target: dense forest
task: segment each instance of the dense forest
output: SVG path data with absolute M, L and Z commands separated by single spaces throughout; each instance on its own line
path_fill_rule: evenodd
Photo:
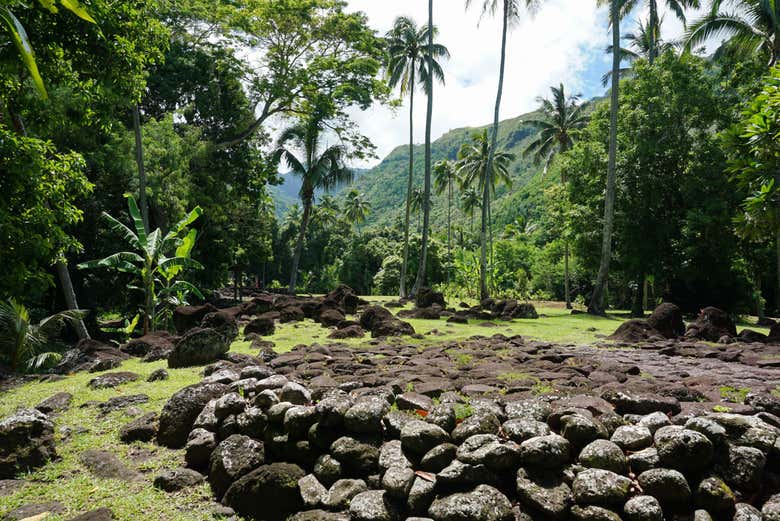
M 484 127 L 452 131 L 425 145 L 401 145 L 371 170 L 352 169 L 375 155 L 375 148 L 350 118 L 350 112 L 415 96 L 422 104 L 446 71 L 449 52 L 436 31 L 403 16 L 387 34 L 379 34 L 364 15 L 338 0 L 290 0 L 219 3 L 138 0 L 123 3 L 73 2 L 10 3 L 2 6 L 2 118 L 0 122 L 0 237 L 4 269 L 0 275 L 0 293 L 43 315 L 71 307 L 119 314 L 129 322 L 138 314 L 164 317 L 174 305 L 200 300 L 224 285 L 321 293 L 345 283 L 363 294 L 408 295 L 424 285 L 436 287 L 455 298 L 494 296 L 567 301 L 598 311 L 605 306 L 642 311 L 670 298 L 692 313 L 707 304 L 756 315 L 780 308 L 780 235 L 776 213 L 777 38 L 780 31 L 773 3 L 743 0 L 733 20 L 723 21 L 724 2 L 714 1 L 701 20 L 690 20 L 684 42 L 665 42 L 658 16 L 616 35 L 614 87 L 602 99 L 586 100 L 555 85 L 536 111 Z M 715 37 L 724 41 L 713 55 L 697 54 L 698 45 Z M 527 15 L 518 2 L 507 2 L 504 20 Z M 624 2 L 620 15 L 628 26 L 635 2 Z

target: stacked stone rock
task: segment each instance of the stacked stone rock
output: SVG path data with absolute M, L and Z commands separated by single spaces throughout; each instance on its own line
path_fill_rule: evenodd
M 174 447 L 184 446 L 187 467 L 206 473 L 216 498 L 246 518 L 266 520 L 330 520 L 379 521 L 431 519 L 435 521 L 586 520 L 660 521 L 673 519 L 754 521 L 780 520 L 780 419 L 766 412 L 750 416 L 719 413 L 684 417 L 664 400 L 654 401 L 622 392 L 600 398 L 579 396 L 567 398 L 539 397 L 503 403 L 499 400 L 473 399 L 465 403 L 452 393 L 445 393 L 437 401 L 416 400 L 414 394 L 396 394 L 385 388 L 310 390 L 264 367 L 224 368 L 210 368 L 203 383 L 178 392 L 161 413 L 159 442 Z

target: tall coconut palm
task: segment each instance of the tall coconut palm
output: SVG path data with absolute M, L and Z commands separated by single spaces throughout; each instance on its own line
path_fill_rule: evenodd
M 632 11 L 641 4 L 646 6 L 649 12 L 649 16 L 646 27 L 648 40 L 648 60 L 651 65 L 659 54 L 659 45 L 661 20 L 658 8 L 659 0 L 620 0 L 622 3 L 620 17 L 622 20 Z M 668 9 L 673 12 L 678 19 L 684 23 L 686 22 L 685 9 L 690 8 L 698 8 L 700 5 L 700 0 L 660 0 L 664 2 Z
M 277 148 L 272 155 L 275 162 L 284 161 L 291 170 L 293 175 L 299 176 L 302 181 L 300 195 L 303 211 L 292 262 L 289 290 L 291 294 L 296 292 L 297 274 L 303 245 L 315 198 L 315 190 L 320 189 L 327 191 L 340 185 L 352 182 L 354 173 L 344 164 L 346 149 L 340 145 L 333 145 L 321 151 L 321 136 L 325 126 L 325 119 L 321 112 L 315 110 L 313 114 L 307 116 L 297 124 L 283 131 L 279 138 Z M 291 143 L 295 150 L 304 154 L 301 158 L 297 157 L 291 148 L 287 148 Z
M 355 189 L 353 189 L 348 192 L 344 206 L 344 212 L 346 216 L 350 221 L 355 223 L 359 230 L 360 224 L 365 221 L 371 210 L 371 205 L 364 194 Z
M 708 13 L 689 27 L 686 36 L 686 48 L 689 49 L 701 44 L 710 38 L 720 35 L 728 36 L 742 52 L 753 53 L 760 50 L 768 54 L 770 67 L 776 65 L 780 59 L 780 0 L 711 0 Z M 732 6 L 732 11 L 723 10 L 727 6 Z
M 603 314 L 604 310 L 603 299 L 608 279 L 612 250 L 612 244 L 614 228 L 614 213 L 616 188 L 617 125 L 618 121 L 619 99 L 619 77 L 621 61 L 620 44 L 620 32 L 621 8 L 626 0 L 597 0 L 598 5 L 610 5 L 610 22 L 612 29 L 612 45 L 613 51 L 610 126 L 608 167 L 605 200 L 604 224 L 600 265 L 597 278 L 588 308 L 588 312 L 594 314 Z
M 473 188 L 467 188 L 461 191 L 460 201 L 463 212 L 470 217 L 470 233 L 473 233 L 475 210 L 480 208 L 481 202 L 481 196 L 479 192 Z
M 585 104 L 580 103 L 581 95 L 573 95 L 567 96 L 563 84 L 558 87 L 551 87 L 552 100 L 540 98 L 542 118 L 526 120 L 526 122 L 539 129 L 537 136 L 526 148 L 523 152 L 524 156 L 532 156 L 537 163 L 544 163 L 544 170 L 545 174 L 556 156 L 571 149 L 578 132 L 587 125 L 588 118 L 584 111 Z M 568 240 L 564 238 L 564 253 L 565 297 L 567 309 L 571 309 L 569 262 L 570 257 Z M 567 180 L 562 172 L 561 183 L 565 184 Z
M 486 167 L 486 172 L 494 172 L 492 165 L 496 153 L 499 121 L 505 71 L 507 39 L 509 27 L 519 20 L 523 7 L 528 10 L 532 10 L 541 4 L 541 0 L 483 0 L 482 7 L 482 16 L 489 14 L 494 15 L 500 8 L 502 17 L 502 40 L 500 54 L 500 60 L 499 79 L 495 105 L 493 126 L 492 126 L 488 161 Z M 480 261 L 480 294 L 482 299 L 487 298 L 489 294 L 487 284 L 487 257 L 486 244 L 488 215 L 490 207 L 490 198 L 489 183 L 485 183 L 483 187 L 481 243 L 482 247 Z M 466 7 L 469 8 L 473 0 L 466 0 Z
M 624 42 L 627 42 L 627 46 L 621 48 L 621 61 L 629 63 L 629 67 L 621 67 L 620 72 L 620 78 L 623 79 L 631 74 L 633 63 L 639 59 L 649 59 L 652 49 L 657 56 L 675 48 L 675 44 L 664 41 L 661 37 L 661 28 L 663 24 L 663 18 L 661 18 L 657 27 L 655 36 L 651 38 L 651 31 L 650 24 L 640 20 L 634 33 L 627 33 L 623 38 Z M 612 72 L 609 71 L 602 76 L 602 83 L 605 87 L 611 83 Z M 609 54 L 614 53 L 611 45 L 605 50 Z
M 453 161 L 443 160 L 438 162 L 434 166 L 434 187 L 437 195 L 442 195 L 446 190 L 447 194 L 448 209 L 447 216 L 447 235 L 448 255 L 451 259 L 452 233 L 452 210 L 454 187 L 460 180 L 457 169 L 457 164 Z
M 432 39 L 438 32 L 435 26 L 429 31 L 432 24 L 418 28 L 414 20 L 407 17 L 400 17 L 395 20 L 392 28 L 387 34 L 387 74 L 390 87 L 399 88 L 401 96 L 409 95 L 409 173 L 407 185 L 405 222 L 404 227 L 404 246 L 400 292 L 401 297 L 408 296 L 405 282 L 408 266 L 409 244 L 410 202 L 413 184 L 414 159 L 413 155 L 414 139 L 414 103 L 417 84 L 421 83 L 427 94 L 430 70 L 434 71 L 429 80 L 435 78 L 443 83 L 444 75 L 438 60 L 449 57 L 449 52 L 445 46 L 432 43 Z M 426 63 L 430 56 L 431 67 Z
M 427 107 L 426 116 L 425 143 L 424 197 L 423 208 L 423 223 L 420 260 L 416 279 L 413 289 L 415 295 L 425 284 L 426 280 L 427 258 L 430 229 L 431 189 L 432 165 L 431 147 L 432 143 L 433 95 L 433 74 L 428 73 L 426 80 Z M 434 71 L 433 52 L 427 52 L 425 63 L 428 71 Z M 428 26 L 433 28 L 433 0 L 428 1 Z M 428 49 L 433 49 L 433 31 L 428 32 Z
M 417 224 L 417 232 L 420 233 L 422 228 L 422 212 L 424 205 L 424 189 L 419 187 L 412 190 L 412 196 L 410 202 L 410 206 L 411 212 L 417 214 L 418 223 Z
M 458 171 L 464 188 L 477 188 L 482 195 L 481 210 L 482 217 L 480 238 L 481 254 L 485 262 L 480 266 L 485 269 L 480 272 L 481 299 L 488 298 L 487 285 L 487 263 L 488 235 L 486 231 L 490 227 L 492 215 L 489 207 L 485 208 L 485 204 L 489 205 L 490 195 L 495 195 L 496 188 L 500 183 L 511 187 L 511 178 L 509 172 L 509 166 L 515 158 L 513 154 L 505 152 L 493 152 L 487 130 L 483 130 L 473 136 L 472 141 L 462 145 L 458 153 Z M 490 242 L 492 252 L 492 232 Z M 487 192 L 488 198 L 483 197 Z

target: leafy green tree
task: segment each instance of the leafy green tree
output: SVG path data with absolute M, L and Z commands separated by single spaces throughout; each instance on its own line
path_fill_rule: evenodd
M 355 189 L 353 189 L 348 192 L 344 205 L 344 213 L 347 218 L 359 228 L 360 224 L 365 221 L 371 211 L 371 204 L 364 195 Z
M 743 54 L 751 54 L 759 51 L 767 55 L 770 68 L 780 60 L 780 3 L 774 0 L 710 0 L 709 12 L 690 25 L 686 34 L 686 47 L 690 49 L 718 35 L 727 35 Z M 729 5 L 733 7 L 732 12 L 722 9 Z
M 133 196 L 128 196 L 128 207 L 135 231 L 108 214 L 103 215 L 113 231 L 122 235 L 123 239 L 134 251 L 121 251 L 100 260 L 90 261 L 79 265 L 80 269 L 106 268 L 130 273 L 140 279 L 144 300 L 142 312 L 144 334 L 156 329 L 159 319 L 170 315 L 164 309 L 158 314 L 158 307 L 177 303 L 183 300 L 182 296 L 191 292 L 203 299 L 198 289 L 190 283 L 177 278 L 185 268 L 198 268 L 202 266 L 190 256 L 197 237 L 197 230 L 187 228 L 198 219 L 202 213 L 201 207 L 196 207 L 167 233 L 158 228 L 147 235 L 140 211 Z
M 461 190 L 460 201 L 463 212 L 470 217 L 470 229 L 473 234 L 473 227 L 476 208 L 479 209 L 482 201 L 480 193 L 474 188 L 466 188 Z
M 418 82 L 428 93 L 428 70 L 434 71 L 432 77 L 443 83 L 444 75 L 438 60 L 449 57 L 449 51 L 441 44 L 428 45 L 429 36 L 435 36 L 439 30 L 435 27 L 429 32 L 430 25 L 418 27 L 413 19 L 406 17 L 399 17 L 394 21 L 393 28 L 386 34 L 387 46 L 387 73 L 389 85 L 393 88 L 398 88 L 402 97 L 408 94 L 410 103 L 409 116 L 409 171 L 406 200 L 405 235 L 400 293 L 400 297 L 406 297 L 405 275 L 407 271 L 409 251 L 408 241 L 414 171 L 414 97 Z M 428 60 L 429 54 L 431 59 L 429 65 Z
M 486 172 L 494 172 L 493 164 L 494 158 L 497 153 L 497 146 L 498 130 L 506 62 L 506 52 L 508 31 L 510 26 L 519 20 L 523 5 L 527 9 L 533 9 L 541 4 L 541 0 L 483 0 L 482 16 L 488 13 L 494 15 L 500 8 L 502 19 L 502 39 L 500 51 L 500 60 L 499 79 L 494 112 L 494 119 L 492 128 L 486 168 Z M 480 262 L 480 294 L 482 299 L 487 298 L 489 294 L 487 283 L 487 258 L 486 243 L 488 215 L 490 208 L 490 191 L 489 186 L 493 183 L 484 183 L 482 197 L 482 220 L 481 239 L 483 246 Z M 466 0 L 466 7 L 471 6 L 472 0 Z
M 777 139 L 780 129 L 780 67 L 775 66 L 763 82 L 763 89 L 751 102 L 743 115 L 743 120 L 726 134 L 726 141 L 731 150 L 729 165 L 729 170 L 741 191 L 747 195 L 742 204 L 742 211 L 736 216 L 736 222 L 739 233 L 745 240 L 761 243 L 771 241 L 775 242 L 777 279 L 780 287 L 780 144 Z
M 524 155 L 532 155 L 537 163 L 544 163 L 545 173 L 558 154 L 564 153 L 571 149 L 578 134 L 587 124 L 588 118 L 584 111 L 585 106 L 580 101 L 581 95 L 567 96 L 563 84 L 558 87 L 550 87 L 553 95 L 552 102 L 548 99 L 540 99 L 542 118 L 538 119 L 528 120 L 531 125 L 539 129 L 537 136 L 524 150 Z M 569 274 L 569 259 L 570 255 L 568 240 L 564 239 L 565 289 L 565 299 L 567 310 L 572 308 L 571 300 Z M 561 183 L 566 184 L 565 171 L 562 171 Z
M 9 366 L 12 371 L 17 372 L 25 371 L 34 372 L 53 366 L 61 360 L 62 355 L 52 349 L 63 323 L 80 321 L 84 317 L 84 312 L 77 310 L 68 310 L 45 318 L 37 324 L 32 323 L 29 312 L 25 306 L 16 300 L 0 302 L 0 359 Z
M 321 139 L 326 123 L 324 115 L 315 113 L 300 121 L 295 125 L 283 131 L 278 141 L 278 146 L 274 154 L 274 162 L 284 161 L 294 174 L 302 179 L 300 195 L 303 211 L 292 261 L 289 290 L 293 294 L 296 290 L 299 264 L 314 201 L 315 189 L 322 189 L 327 191 L 340 185 L 352 182 L 354 173 L 343 163 L 348 153 L 343 145 L 333 145 L 321 151 Z M 285 147 L 291 142 L 302 155 L 300 160 L 291 149 Z

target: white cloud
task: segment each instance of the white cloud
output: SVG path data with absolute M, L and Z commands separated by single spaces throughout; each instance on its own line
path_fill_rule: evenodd
M 537 96 L 546 95 L 550 86 L 563 82 L 572 92 L 584 88 L 583 74 L 592 56 L 602 53 L 607 41 L 606 16 L 595 7 L 595 2 L 584 0 L 551 0 L 532 17 L 528 14 L 513 28 L 508 41 L 507 63 L 501 112 L 503 120 L 535 109 Z M 439 41 L 449 48 L 452 58 L 444 64 L 447 86 L 435 86 L 434 98 L 433 139 L 454 128 L 487 124 L 492 120 L 498 77 L 501 37 L 500 19 L 486 17 L 481 20 L 479 0 L 467 13 L 463 0 L 435 0 L 434 24 L 440 28 Z M 408 142 L 408 99 L 396 113 L 384 107 L 374 107 L 368 111 L 354 114 L 363 132 L 371 138 L 378 147 L 378 156 L 383 157 L 395 147 Z M 390 28 L 397 15 L 410 15 L 420 24 L 427 22 L 427 3 L 420 0 L 349 0 L 349 9 L 364 11 L 368 16 L 371 25 L 383 34 Z M 424 136 L 426 99 L 423 94 L 417 94 L 415 106 L 415 142 L 423 142 Z

